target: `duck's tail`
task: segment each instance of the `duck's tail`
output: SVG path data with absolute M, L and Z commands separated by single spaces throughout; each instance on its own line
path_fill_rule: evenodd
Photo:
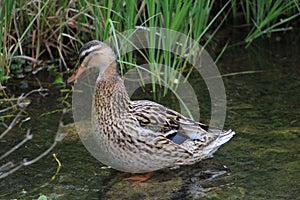
M 227 142 L 232 138 L 235 133 L 234 131 L 230 130 L 226 131 L 223 131 L 213 140 L 205 146 L 204 146 L 202 150 L 201 150 L 203 154 L 208 155 L 204 158 L 208 158 L 213 156 L 213 153 L 217 151 L 220 146 Z

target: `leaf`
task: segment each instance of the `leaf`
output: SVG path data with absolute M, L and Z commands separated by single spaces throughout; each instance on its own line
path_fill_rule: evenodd
M 38 197 L 38 200 L 47 200 L 47 197 L 44 195 L 42 195 Z
M 55 81 L 52 83 L 57 84 L 64 84 L 63 78 L 61 77 L 56 77 Z

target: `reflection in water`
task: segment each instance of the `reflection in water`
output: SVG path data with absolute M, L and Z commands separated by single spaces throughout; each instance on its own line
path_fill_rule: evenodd
M 235 47 L 228 49 L 222 60 L 218 64 L 220 71 L 224 74 L 247 71 L 258 72 L 254 73 L 227 76 L 223 78 L 226 87 L 228 112 L 225 126 L 230 127 L 236 131 L 236 136 L 219 150 L 212 159 L 194 165 L 172 170 L 164 170 L 156 172 L 153 178 L 147 182 L 139 184 L 132 184 L 121 179 L 130 175 L 103 166 L 87 152 L 76 135 L 76 133 L 68 135 L 66 139 L 53 150 L 62 164 L 61 172 L 52 181 L 51 178 L 55 173 L 57 166 L 51 155 L 31 166 L 23 169 L 0 182 L 1 193 L 0 198 L 36 198 L 41 193 L 59 199 L 103 199 L 127 198 L 152 199 L 189 199 L 202 196 L 207 199 L 243 199 L 247 198 L 274 199 L 293 199 L 300 196 L 300 150 L 299 93 L 300 84 L 299 77 L 299 38 L 286 39 L 282 38 L 280 42 L 274 42 L 271 37 L 270 41 L 259 41 L 247 49 L 243 47 Z M 52 141 L 55 133 L 57 115 L 50 115 L 42 120 L 34 119 L 39 123 L 34 125 L 33 131 L 39 132 L 35 139 L 43 141 L 37 146 L 42 150 L 45 141 Z M 203 122 L 210 117 L 210 100 L 204 83 L 200 81 L 198 77 L 191 76 L 190 84 L 199 84 L 198 96 L 200 104 L 201 118 Z M 32 106 L 30 112 L 36 112 L 40 113 L 57 109 L 55 97 L 44 98 L 40 106 Z M 163 99 L 161 103 L 175 109 L 179 107 Z M 140 93 L 135 93 L 137 99 L 142 98 Z M 22 190 L 27 190 L 28 194 L 21 194 Z M 45 187 L 41 187 L 45 182 L 50 182 Z M 5 143 L 9 141 L 1 141 L 1 145 Z M 20 150 L 20 155 L 26 157 Z

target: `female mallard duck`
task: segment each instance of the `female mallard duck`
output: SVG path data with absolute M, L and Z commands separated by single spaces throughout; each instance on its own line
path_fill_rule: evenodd
M 68 83 L 76 80 L 83 72 L 89 68 L 98 67 L 100 71 L 95 85 L 92 112 L 92 126 L 96 137 L 102 143 L 99 147 L 101 151 L 109 153 L 111 163 L 105 163 L 118 170 L 133 173 L 139 173 L 152 172 L 160 169 L 174 167 L 181 165 L 189 165 L 210 157 L 223 144 L 230 140 L 234 133 L 232 130 L 224 131 L 217 129 L 210 129 L 205 125 L 194 121 L 176 112 L 161 105 L 147 100 L 131 101 L 125 89 L 124 83 L 119 74 L 117 65 L 116 56 L 112 49 L 104 43 L 95 40 L 87 43 L 81 48 L 79 55 L 79 64 L 74 74 L 69 78 Z M 143 178 L 136 176 L 127 179 L 141 181 L 146 180 L 149 176 Z

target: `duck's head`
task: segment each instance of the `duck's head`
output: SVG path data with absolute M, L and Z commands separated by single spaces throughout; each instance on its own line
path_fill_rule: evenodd
M 80 75 L 81 74 L 89 68 L 98 67 L 100 71 L 100 75 L 102 73 L 112 64 L 116 62 L 116 56 L 113 50 L 106 44 L 102 42 L 95 40 L 94 40 L 87 43 L 80 49 L 79 56 L 79 61 L 75 71 L 73 75 L 68 79 L 68 83 L 75 81 Z

